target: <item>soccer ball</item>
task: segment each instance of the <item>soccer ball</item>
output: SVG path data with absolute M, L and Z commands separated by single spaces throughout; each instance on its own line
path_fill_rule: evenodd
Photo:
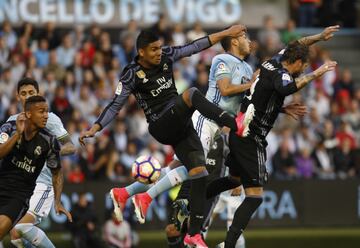
M 150 184 L 155 182 L 159 179 L 161 172 L 161 166 L 159 161 L 153 157 L 151 156 L 141 156 L 136 159 L 132 165 L 132 177 L 139 182 L 146 184 Z

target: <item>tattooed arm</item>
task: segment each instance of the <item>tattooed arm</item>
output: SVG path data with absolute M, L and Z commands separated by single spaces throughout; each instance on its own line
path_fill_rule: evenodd
M 309 46 L 317 42 L 322 41 L 326 41 L 332 38 L 333 37 L 335 32 L 339 31 L 339 25 L 335 25 L 337 26 L 330 26 L 324 29 L 323 32 L 320 33 L 315 35 L 309 36 L 304 37 L 298 40 L 298 42 L 304 45 Z
M 63 187 L 63 173 L 61 168 L 59 167 L 60 168 L 52 169 L 52 179 L 54 191 L 54 197 L 55 201 L 54 205 L 56 213 L 59 214 L 61 212 L 65 214 L 70 222 L 72 222 L 72 217 L 70 213 L 62 206 L 61 201 L 61 195 Z
M 337 64 L 335 61 L 329 61 L 325 63 L 324 64 L 313 72 L 310 73 L 295 79 L 296 86 L 298 90 L 302 89 L 304 87 L 310 82 L 316 78 L 321 77 L 325 72 L 329 71 L 334 70 Z
M 71 139 L 70 135 L 67 135 L 60 139 L 59 140 L 59 141 L 61 145 L 60 155 L 63 156 L 67 155 L 71 155 L 75 153 L 76 151 L 76 149 Z

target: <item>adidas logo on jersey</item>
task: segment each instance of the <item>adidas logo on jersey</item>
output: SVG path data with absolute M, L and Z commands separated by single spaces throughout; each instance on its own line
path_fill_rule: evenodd
M 272 71 L 274 71 L 276 68 L 269 62 L 267 61 L 263 63 L 262 66 L 266 69 Z

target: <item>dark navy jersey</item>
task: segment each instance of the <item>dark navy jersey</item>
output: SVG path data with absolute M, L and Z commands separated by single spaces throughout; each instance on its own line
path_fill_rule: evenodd
M 251 103 L 255 106 L 255 116 L 249 127 L 250 128 L 250 132 L 249 136 L 255 139 L 259 144 L 267 145 L 265 139 L 272 127 L 279 113 L 281 112 L 285 97 L 296 92 L 298 90 L 294 79 L 290 73 L 282 66 L 280 60 L 284 50 L 281 51 L 281 52 L 270 60 L 263 62 L 260 68 L 260 73 L 250 90 L 250 95 L 246 96 L 240 110 L 244 113 L 248 105 Z
M 113 120 L 125 103 L 128 97 L 131 93 L 135 95 L 138 103 L 144 111 L 148 122 L 154 121 L 158 119 L 169 109 L 174 105 L 177 92 L 173 76 L 173 63 L 182 58 L 199 52 L 211 46 L 210 41 L 208 37 L 204 37 L 186 45 L 173 47 L 164 47 L 162 50 L 162 55 L 160 64 L 150 69 L 144 68 L 138 62 L 137 64 L 138 56 L 128 65 L 124 69 L 122 73 L 113 99 L 103 111 L 96 122 L 103 127 Z
M 24 135 L 22 138 L 4 158 L 0 160 L 0 195 L 5 194 L 24 199 L 25 198 L 30 198 L 36 185 L 36 180 L 42 169 L 46 161 L 47 166 L 51 169 L 56 169 L 60 167 L 60 146 L 56 138 L 45 131 L 41 130 L 30 140 L 26 141 Z M 9 121 L 2 125 L 0 128 L 1 143 L 5 143 L 16 131 L 16 121 Z

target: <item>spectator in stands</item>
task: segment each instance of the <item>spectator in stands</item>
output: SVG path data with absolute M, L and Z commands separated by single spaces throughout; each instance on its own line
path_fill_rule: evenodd
M 51 111 L 55 113 L 57 116 L 61 116 L 62 122 L 65 124 L 69 122 L 72 116 L 73 108 L 73 107 L 67 98 L 66 95 L 65 87 L 62 85 L 57 86 L 57 87 L 55 91 L 55 95 L 54 99 L 51 103 L 50 107 Z
M 299 15 L 299 27 L 313 27 L 315 23 L 315 19 L 317 11 L 317 10 L 321 4 L 322 1 L 320 0 L 298 0 L 299 2 L 299 9 L 298 7 Z
M 96 49 L 94 45 L 90 39 L 86 39 L 80 51 L 81 57 L 81 66 L 85 68 L 89 68 L 91 67 L 93 63 L 93 59 L 96 52 Z
M 37 62 L 37 66 L 41 68 L 43 68 L 48 65 L 49 61 L 49 57 L 48 42 L 45 38 L 41 38 L 43 39 L 40 39 L 39 50 L 38 48 L 34 54 Z
M 65 75 L 65 71 L 64 67 L 60 64 L 59 65 L 58 60 L 56 50 L 52 50 L 49 54 L 49 63 L 44 69 L 44 73 L 47 74 L 51 73 L 54 74 L 55 79 L 59 82 L 63 80 Z
M 15 53 L 14 52 L 11 56 L 11 66 L 10 64 L 11 72 L 11 76 L 14 82 L 18 82 L 23 76 L 26 70 L 26 68 L 25 63 L 21 60 L 21 56 L 19 54 Z
M 120 46 L 116 47 L 116 56 L 119 61 L 122 68 L 123 68 L 132 61 L 132 58 L 136 55 L 135 46 L 135 39 L 134 39 L 132 34 L 130 33 L 126 34 L 128 35 L 123 35 L 123 39 L 120 44 Z
M 126 168 L 126 170 L 130 171 L 133 163 L 136 159 L 138 154 L 138 150 L 136 145 L 134 142 L 130 141 L 129 143 L 128 141 L 126 152 L 122 153 L 120 156 L 120 161 Z
M 186 41 L 186 36 L 183 29 L 183 25 L 179 22 L 174 25 L 174 29 L 172 33 L 172 45 L 175 46 L 179 46 L 185 44 L 187 40 Z
M 344 68 L 341 74 L 341 76 L 339 80 L 334 83 L 334 94 L 335 98 L 338 96 L 339 92 L 343 90 L 348 92 L 347 93 L 352 97 L 354 97 L 354 83 L 352 78 L 352 74 L 351 72 L 348 68 Z
M 6 46 L 11 50 L 14 48 L 17 42 L 17 36 L 15 32 L 13 30 L 11 25 L 9 21 L 5 20 L 2 25 L 2 29 L 0 32 L 0 37 L 3 37 L 5 40 Z
M 293 41 L 297 40 L 301 38 L 300 34 L 295 30 L 296 28 L 296 24 L 294 20 L 293 19 L 289 19 L 286 24 L 286 29 L 281 32 L 281 39 L 282 43 L 287 44 L 288 44 Z
M 100 43 L 98 51 L 102 55 L 103 59 L 102 58 L 104 66 L 108 71 L 111 67 L 111 62 L 114 57 L 114 55 L 111 44 L 110 35 L 108 32 L 102 32 L 100 35 Z
M 117 152 L 125 152 L 127 145 L 128 141 L 128 137 L 126 131 L 127 130 L 126 126 L 124 122 L 119 120 L 115 124 L 114 130 L 111 136 L 112 137 L 113 137 L 115 145 Z
M 80 111 L 82 117 L 87 120 L 91 121 L 93 117 L 95 109 L 97 108 L 98 102 L 91 91 L 89 86 L 86 84 L 82 84 L 80 88 L 80 93 L 77 101 L 76 104 L 77 109 Z
M 338 177 L 338 178 L 342 179 L 346 179 L 346 178 L 355 176 L 354 163 L 354 155 L 353 151 L 351 147 L 352 145 L 352 139 L 345 137 L 339 145 L 339 147 L 335 150 L 334 157 L 335 171 Z
M 5 38 L 6 37 L 0 36 L 0 73 L 2 73 L 3 69 L 9 66 L 10 54 L 10 48 L 7 46 Z
M 199 70 L 201 71 L 198 71 L 196 80 L 193 84 L 193 86 L 197 88 L 205 95 L 208 89 L 208 72 L 204 70 Z
M 278 150 L 275 154 L 272 159 L 272 162 L 274 173 L 275 178 L 282 180 L 288 180 L 297 178 L 298 176 L 296 165 L 294 159 L 294 155 L 290 152 L 288 142 L 287 140 L 283 140 L 280 145 L 280 146 Z
M 47 40 L 49 45 L 49 50 L 51 50 L 56 49 L 59 45 L 61 41 L 61 37 L 59 33 L 58 29 L 56 29 L 56 26 L 54 22 L 53 22 L 50 21 L 45 24 L 45 30 L 42 30 L 44 31 L 40 33 L 39 38 L 42 39 L 44 39 L 43 38 Z
M 327 149 L 325 145 L 325 141 L 323 137 L 318 141 L 318 142 L 313 152 L 312 157 L 314 159 L 315 165 L 315 169 L 317 177 L 321 179 L 334 179 L 336 175 L 335 176 L 334 170 L 333 153 L 331 148 Z
M 269 46 L 269 43 L 275 44 L 272 46 L 275 46 L 274 50 L 277 49 L 279 50 L 281 43 L 280 35 L 279 31 L 275 28 L 273 17 L 269 15 L 268 15 L 264 17 L 263 22 L 263 27 L 259 30 L 257 35 L 257 39 L 260 45 L 264 47 Z M 275 54 L 274 52 L 273 55 Z
M 70 230 L 72 234 L 73 238 L 74 246 L 77 248 L 99 248 L 103 247 L 96 233 L 98 228 L 97 225 L 97 218 L 95 213 L 87 197 L 87 193 L 84 192 L 79 194 L 79 199 L 77 203 L 73 208 L 71 212 L 73 218 L 73 222 L 69 224 Z
M 83 183 L 85 180 L 85 176 L 83 172 L 82 173 L 81 168 L 78 164 L 74 164 L 73 167 L 69 173 L 67 177 L 67 179 L 69 183 L 78 184 Z
M 198 22 L 196 22 L 191 30 L 188 31 L 186 35 L 188 41 L 190 41 L 190 42 L 200 38 L 206 36 L 207 34 L 203 29 L 201 24 Z
M 132 246 L 131 233 L 131 228 L 129 224 L 126 220 L 121 221 L 121 222 L 117 220 L 115 215 L 113 212 L 110 220 L 107 220 L 104 226 L 104 231 L 103 233 L 104 239 L 110 248 L 131 248 Z
M 158 22 L 152 27 L 152 30 L 163 40 L 164 44 L 165 45 L 169 45 L 172 41 L 172 36 L 171 31 L 169 28 L 168 23 L 169 23 L 165 15 L 164 14 L 160 14 Z
M 140 32 L 138 28 L 138 24 L 137 21 L 132 19 L 132 20 L 129 21 L 125 30 L 124 31 L 120 33 L 120 44 L 123 41 L 126 36 L 130 35 L 134 41 L 135 41 L 137 37 Z
M 70 67 L 74 62 L 74 58 L 76 53 L 76 49 L 73 44 L 70 34 L 66 34 L 63 38 L 62 40 L 62 44 L 56 49 L 58 63 L 64 68 Z
M 310 148 L 306 147 L 305 147 L 301 149 L 300 150 L 299 154 L 295 157 L 295 161 L 297 169 L 297 173 L 300 178 L 303 178 L 308 179 L 312 178 L 315 172 L 315 164 L 313 159 L 311 156 L 311 152 Z

